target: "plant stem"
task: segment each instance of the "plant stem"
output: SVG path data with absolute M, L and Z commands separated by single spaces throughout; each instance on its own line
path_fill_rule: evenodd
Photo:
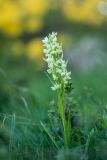
M 58 97 L 59 107 L 60 115 L 61 117 L 64 130 L 64 135 L 65 141 L 67 146 L 70 146 L 70 124 L 69 121 L 70 123 L 69 118 L 68 116 L 68 122 L 66 119 L 65 114 L 64 101 L 64 96 L 63 92 L 60 92 Z

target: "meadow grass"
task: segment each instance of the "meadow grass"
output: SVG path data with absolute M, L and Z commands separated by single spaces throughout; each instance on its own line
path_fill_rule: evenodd
M 23 71 L 23 67 L 18 73 L 19 68 L 8 68 L 5 70 L 2 66 L 1 70 L 0 85 L 0 102 L 1 106 L 0 121 L 0 160 L 26 160 L 24 159 L 32 160 L 50 160 L 54 159 L 61 160 L 77 159 L 92 160 L 100 160 L 98 159 L 106 160 L 107 154 L 106 152 L 107 148 L 107 113 L 106 90 L 107 90 L 106 81 L 107 74 L 105 69 L 106 65 L 104 67 L 100 67 L 89 73 L 76 75 L 74 72 L 72 74 L 73 88 L 73 95 L 75 103 L 73 103 L 72 110 L 72 115 L 71 120 L 72 124 L 71 129 L 71 146 L 66 148 L 63 136 L 63 129 L 59 115 L 56 111 L 57 107 L 57 96 L 50 90 L 51 84 L 44 72 L 35 73 L 32 66 L 31 67 L 32 72 L 31 72 L 29 78 L 27 74 L 28 70 L 27 65 Z M 17 78 L 13 75 L 17 70 Z M 51 114 L 51 119 L 49 117 Z

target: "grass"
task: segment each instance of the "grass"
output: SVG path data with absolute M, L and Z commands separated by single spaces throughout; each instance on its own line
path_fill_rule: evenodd
M 92 72 L 80 75 L 72 73 L 73 85 L 74 91 L 74 100 L 76 100 L 76 108 L 74 108 L 75 111 L 71 118 L 72 123 L 71 142 L 72 145 L 69 149 L 63 146 L 64 142 L 62 136 L 62 127 L 54 123 L 55 119 L 52 119 L 52 124 L 48 116 L 48 111 L 50 107 L 50 100 L 52 105 L 54 105 L 53 99 L 56 99 L 56 95 L 52 94 L 50 87 L 50 83 L 44 72 L 35 72 L 34 67 L 30 64 L 26 64 L 24 68 L 20 65 L 20 73 L 19 71 L 19 67 L 15 66 L 10 66 L 6 69 L 2 64 L 0 71 L 0 132 L 0 159 L 5 160 L 44 160 L 48 159 L 50 160 L 54 159 L 61 160 L 68 160 L 72 158 L 75 160 L 77 159 L 102 160 L 106 160 L 107 155 L 106 151 L 107 147 L 107 103 L 106 92 L 107 88 L 106 83 L 106 66 L 97 68 Z M 52 113 L 54 118 L 54 110 L 50 112 Z M 28 76 L 28 70 L 31 71 Z

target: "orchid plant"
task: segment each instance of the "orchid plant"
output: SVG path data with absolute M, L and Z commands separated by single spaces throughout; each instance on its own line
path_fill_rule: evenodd
M 68 72 L 67 69 L 67 63 L 63 58 L 63 54 L 62 45 L 58 44 L 57 33 L 53 32 L 51 32 L 53 33 L 48 35 L 50 36 L 45 37 L 42 42 L 43 42 L 45 56 L 44 60 L 47 62 L 48 66 L 47 73 L 51 76 L 52 86 L 51 88 L 52 90 L 57 92 L 58 96 L 58 101 L 59 111 L 63 126 L 64 132 L 64 136 L 67 147 L 68 146 L 70 145 L 70 134 L 71 126 L 70 113 L 69 113 L 67 118 L 66 119 L 65 108 L 65 95 L 66 89 L 69 85 L 71 80 L 71 72 Z

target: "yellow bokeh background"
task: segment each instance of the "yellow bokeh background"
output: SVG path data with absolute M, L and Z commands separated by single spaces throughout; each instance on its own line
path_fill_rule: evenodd
M 101 24 L 103 22 L 103 18 L 104 18 L 101 14 L 98 9 L 98 6 L 101 1 L 102 0 L 85 0 L 80 2 L 82 3 L 77 3 L 75 0 L 71 1 L 70 0 L 66 0 L 64 3 L 63 8 L 64 14 L 65 14 L 67 18 L 72 19 L 78 21 L 86 22 L 87 23 L 91 23 L 97 25 Z
M 12 36 L 16 36 L 22 34 L 22 32 L 26 31 L 27 32 L 37 32 L 41 30 L 44 24 L 43 23 L 44 16 L 53 6 L 50 4 L 59 5 L 59 4 L 57 1 L 51 0 L 22 0 L 24 1 L 20 0 L 0 0 L 0 30 L 4 32 L 4 34 Z M 98 7 L 101 2 L 105 2 L 105 4 L 107 3 L 106 0 L 60 0 L 60 4 L 60 8 L 57 7 L 57 11 L 59 8 L 59 12 L 62 11 L 65 17 L 71 20 L 80 21 L 87 23 L 91 23 L 97 25 L 101 24 L 103 22 L 104 18 L 106 19 L 107 17 L 102 15 L 98 9 Z
M 43 38 L 43 36 L 41 37 L 41 32 L 43 32 L 46 25 L 46 18 L 50 13 L 50 11 L 54 10 L 60 13 L 62 13 L 63 17 L 63 19 L 65 19 L 72 22 L 78 22 L 90 25 L 97 26 L 101 26 L 107 19 L 107 13 L 104 9 L 104 14 L 102 14 L 103 12 L 103 8 L 107 7 L 107 1 L 105 0 L 58 0 L 60 1 L 54 0 L 0 0 L 0 33 L 6 38 L 12 38 L 15 40 L 12 44 L 11 49 L 12 47 L 12 52 L 17 55 L 21 55 L 23 53 L 31 60 L 37 59 L 41 64 L 42 67 L 42 60 L 41 60 L 43 56 L 42 45 L 41 39 Z M 62 42 L 64 47 L 69 47 L 72 43 L 72 38 L 68 35 L 65 33 L 59 33 L 59 38 Z M 23 44 L 23 38 L 19 38 L 26 36 L 26 35 L 30 37 L 26 44 Z M 52 20 L 54 25 L 55 16 Z M 47 22 L 50 23 L 50 22 L 47 18 Z M 48 33 L 48 27 L 47 29 L 46 27 L 47 31 Z M 60 20 L 59 18 L 59 22 L 60 24 Z M 30 35 L 34 35 L 33 37 Z

